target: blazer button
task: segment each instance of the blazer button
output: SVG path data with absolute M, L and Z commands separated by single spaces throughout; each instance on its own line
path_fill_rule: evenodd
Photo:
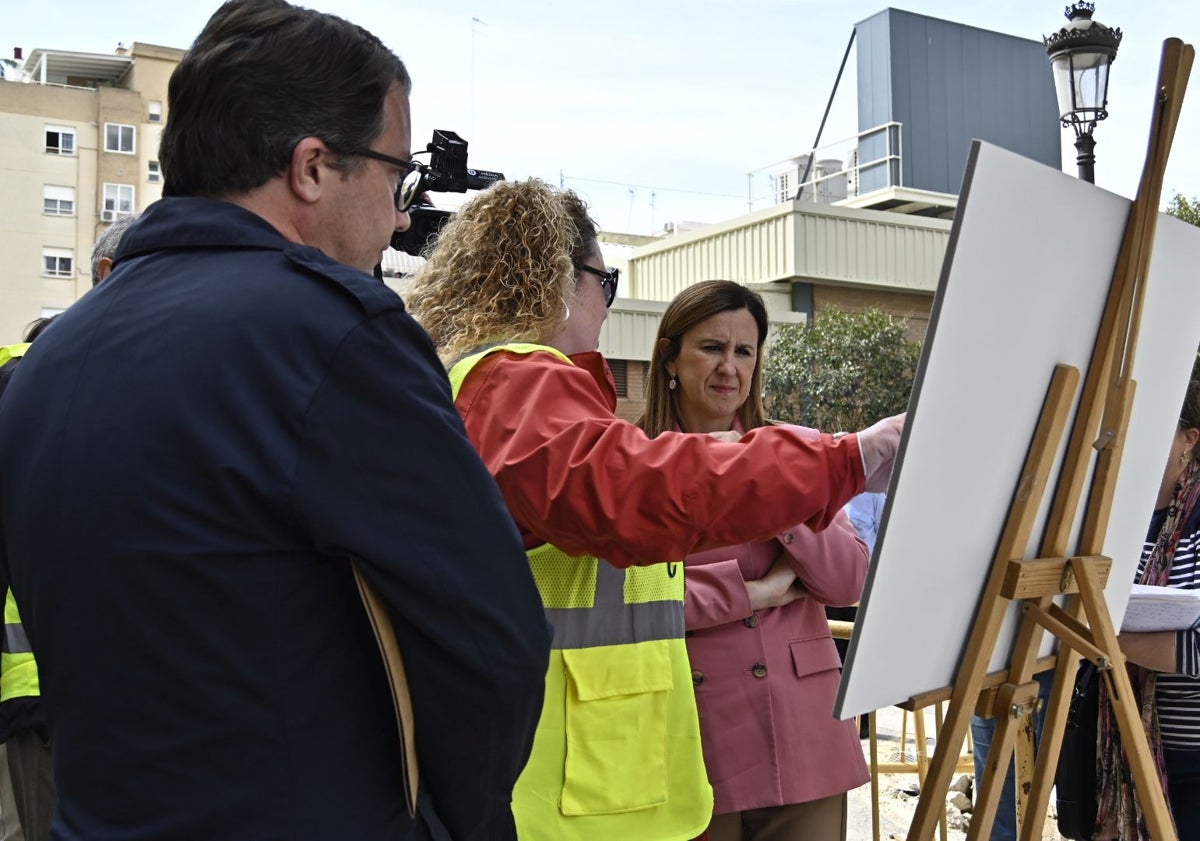
M 700 685 L 704 680 L 704 676 L 702 672 L 698 670 L 694 670 L 692 673 L 692 677 L 693 685 Z
M 757 614 L 752 614 L 743 620 L 745 626 L 749 628 L 756 628 L 759 624 L 759 618 Z
M 785 533 L 782 538 L 784 543 L 790 545 L 794 539 L 794 535 L 791 533 Z
M 752 668 L 753 675 L 757 678 L 763 678 L 767 676 L 767 669 L 765 665 L 757 662 Z

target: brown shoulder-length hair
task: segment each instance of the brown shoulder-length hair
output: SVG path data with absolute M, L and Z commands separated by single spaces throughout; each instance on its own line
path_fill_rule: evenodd
M 1185 432 L 1189 429 L 1200 429 L 1200 381 L 1192 378 L 1187 388 L 1184 401 L 1180 413 L 1178 428 Z M 1200 446 L 1191 449 L 1191 458 L 1196 461 L 1200 461 Z
M 738 419 L 746 431 L 766 425 L 762 401 L 762 368 L 764 360 L 763 350 L 768 331 L 766 308 L 760 296 L 743 285 L 727 280 L 710 280 L 697 283 L 684 289 L 671 301 L 661 319 L 652 354 L 644 412 L 637 422 L 651 439 L 676 426 L 678 415 L 675 392 L 668 388 L 669 375 L 665 366 L 679 355 L 683 335 L 697 324 L 719 313 L 747 309 L 756 322 L 758 329 L 757 355 L 748 396 L 737 412 Z M 664 351 L 662 339 L 667 339 L 667 347 Z

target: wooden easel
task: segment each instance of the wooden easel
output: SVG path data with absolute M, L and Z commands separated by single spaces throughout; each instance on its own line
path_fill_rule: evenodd
M 957 671 L 949 707 L 909 832 L 909 841 L 930 841 L 977 701 L 997 712 L 998 724 L 982 780 L 977 782 L 976 805 L 967 841 L 988 838 L 1019 730 L 1026 730 L 1023 766 L 1029 767 L 1032 739 L 1029 718 L 1037 701 L 1036 663 L 1043 632 L 1048 631 L 1060 640 L 1052 691 L 1028 795 L 1017 785 L 1020 839 L 1030 841 L 1040 837 L 1060 752 L 1069 699 L 1080 653 L 1098 664 L 1106 678 L 1121 736 L 1153 841 L 1176 841 L 1177 837 L 1153 763 L 1103 592 L 1112 560 L 1101 556 L 1135 384 L 1130 378 L 1164 172 L 1194 56 L 1194 47 L 1170 38 L 1164 44 L 1148 151 L 1138 192 L 1127 222 L 1123 242 L 1037 559 L 1019 559 L 1029 540 L 1081 376 L 1077 368 L 1059 364 L 1054 371 L 981 601 L 979 613 Z M 986 670 L 1010 602 L 1020 600 L 1023 616 L 1010 654 L 1007 678 L 991 695 L 982 695 Z M 1091 457 L 1090 447 L 1098 451 L 1090 493 L 1076 551 L 1070 554 L 1068 545 Z M 1065 607 L 1056 606 L 1052 597 L 1066 595 Z M 909 703 L 924 706 L 928 699 L 913 698 Z

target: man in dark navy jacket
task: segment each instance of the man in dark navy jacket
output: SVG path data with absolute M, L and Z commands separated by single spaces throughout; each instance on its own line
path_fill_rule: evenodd
M 0 565 L 7 569 L 36 655 L 54 746 L 59 800 L 51 837 L 62 839 L 501 839 L 515 836 L 508 802 L 540 711 L 549 637 L 519 538 L 498 492 L 467 440 L 432 345 L 393 293 L 369 275 L 394 229 L 406 227 L 411 178 L 407 73 L 398 58 L 367 32 L 336 18 L 273 0 L 247 0 L 218 9 L 172 77 L 162 149 L 165 195 L 125 234 L 111 278 L 62 315 L 30 349 L 0 403 Z M 405 808 L 397 730 L 383 664 L 352 576 L 356 563 L 386 602 L 408 668 L 422 776 L 417 818 Z

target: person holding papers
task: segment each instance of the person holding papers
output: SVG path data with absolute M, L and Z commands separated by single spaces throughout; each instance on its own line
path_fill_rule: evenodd
M 1121 633 L 1119 637 L 1135 692 L 1140 693 L 1143 722 L 1159 775 L 1164 784 L 1180 841 L 1200 840 L 1200 631 L 1191 627 L 1179 630 Z M 1197 550 L 1200 545 L 1200 424 L 1200 382 L 1193 380 L 1189 385 L 1171 448 L 1135 583 L 1200 590 L 1200 569 L 1197 565 Z M 1113 710 L 1107 700 L 1107 687 L 1102 681 L 1100 711 L 1097 840 L 1135 841 L 1148 838 L 1140 803 L 1134 797 L 1130 770 L 1122 752 Z

